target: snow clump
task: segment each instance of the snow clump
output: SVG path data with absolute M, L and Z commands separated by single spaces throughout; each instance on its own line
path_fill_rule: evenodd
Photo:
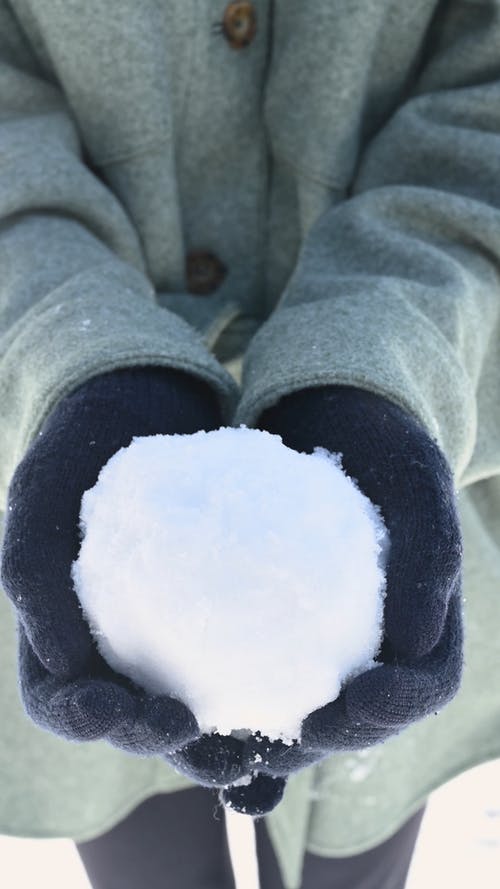
M 280 436 L 243 426 L 187 435 L 159 435 L 134 438 L 131 444 L 115 453 L 101 471 L 95 486 L 83 495 L 80 515 L 81 549 L 71 571 L 75 590 L 102 657 L 117 671 L 152 693 L 173 695 L 190 706 L 203 732 L 240 735 L 256 731 L 289 744 L 300 737 L 300 725 L 306 715 L 337 697 L 344 681 L 373 666 L 382 638 L 388 536 L 379 510 L 342 470 L 341 457 L 318 447 L 311 455 L 285 447 Z

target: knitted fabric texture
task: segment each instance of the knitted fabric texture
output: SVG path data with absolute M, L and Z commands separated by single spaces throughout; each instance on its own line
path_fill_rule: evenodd
M 95 377 L 59 402 L 14 473 L 9 489 L 8 512 L 2 552 L 1 575 L 3 586 L 17 613 L 19 683 L 24 711 L 38 726 L 72 741 L 105 739 L 112 745 L 141 756 L 162 755 L 167 758 L 186 743 L 202 739 L 192 762 L 178 757 L 171 764 L 201 784 L 221 786 L 242 776 L 242 741 L 232 738 L 202 736 L 193 713 L 182 702 L 164 695 L 151 695 L 109 666 L 99 654 L 72 586 L 70 568 L 78 553 L 80 544 L 78 524 L 82 493 L 94 485 L 102 467 L 119 448 L 129 445 L 134 435 L 186 433 L 217 428 L 221 420 L 216 400 L 208 385 L 178 370 L 151 367 L 121 370 Z
M 391 546 L 387 566 L 387 592 L 384 609 L 384 638 L 376 667 L 362 673 L 346 684 L 338 698 L 308 716 L 303 722 L 301 742 L 292 746 L 253 735 L 246 742 L 245 759 L 250 764 L 258 752 L 262 757 L 261 772 L 284 776 L 314 763 L 336 751 L 356 750 L 382 742 L 414 722 L 437 712 L 456 695 L 463 672 L 462 573 L 462 543 L 452 475 L 444 455 L 417 421 L 395 404 L 375 394 L 347 386 L 326 386 L 296 391 L 262 414 L 258 427 L 282 436 L 285 445 L 309 453 L 318 445 L 342 455 L 343 469 L 357 482 L 361 491 L 380 507 L 390 535 Z

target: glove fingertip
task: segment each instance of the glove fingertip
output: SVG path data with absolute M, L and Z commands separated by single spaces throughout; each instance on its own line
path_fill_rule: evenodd
M 332 745 L 332 738 L 338 735 L 339 730 L 345 721 L 345 715 L 341 701 L 336 699 L 309 714 L 302 722 L 300 743 L 306 752 L 311 751 L 321 752 L 330 750 Z
M 149 696 L 143 700 L 143 717 L 150 728 L 162 743 L 163 749 L 167 752 L 174 751 L 185 745 L 198 739 L 201 735 L 201 731 L 193 713 L 181 700 L 165 695 L 159 696 Z
M 133 701 L 125 689 L 103 680 L 79 680 L 71 686 L 65 686 L 50 700 L 50 708 L 56 722 L 72 739 L 91 740 L 102 738 L 121 721 L 129 717 L 133 709 Z
M 446 614 L 441 607 L 429 608 L 419 621 L 419 614 L 414 615 L 411 621 L 404 619 L 399 615 L 394 616 L 388 611 L 385 624 L 385 632 L 392 648 L 392 663 L 406 662 L 415 663 L 428 654 L 438 643 L 442 635 Z
M 206 786 L 220 785 L 228 785 L 242 777 L 244 773 L 243 761 L 244 745 L 242 741 L 234 737 L 220 734 L 216 732 L 209 735 L 204 734 L 196 740 L 175 751 L 174 761 L 183 773 Z
M 259 817 L 271 812 L 282 800 L 287 782 L 287 777 L 274 777 L 255 772 L 249 784 L 228 786 L 221 789 L 219 793 L 219 801 L 227 808 L 243 814 Z
M 21 613 L 19 620 L 25 639 L 43 667 L 51 674 L 61 679 L 69 680 L 86 672 L 86 668 L 93 656 L 93 644 L 90 636 L 83 626 L 81 632 L 77 628 L 61 640 L 53 629 L 48 633 L 46 628 L 32 623 L 26 622 Z

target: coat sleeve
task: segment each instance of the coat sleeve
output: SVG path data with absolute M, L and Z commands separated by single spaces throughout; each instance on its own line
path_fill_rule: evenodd
M 217 392 L 225 415 L 231 417 L 239 390 L 231 377 L 207 350 L 197 332 L 180 317 L 157 304 L 153 287 L 147 275 L 139 236 L 119 200 L 85 164 L 78 130 L 65 100 L 63 86 L 45 79 L 32 50 L 4 2 L 0 4 L 0 510 L 5 509 L 6 491 L 12 473 L 48 413 L 62 397 L 94 375 L 123 367 L 141 365 L 161 365 L 185 370 L 209 382 Z
M 500 471 L 500 275 L 500 3 L 449 3 L 429 37 L 428 51 L 410 94 L 363 150 L 348 198 L 319 216 L 306 235 L 293 273 L 278 304 L 251 343 L 243 369 L 243 395 L 235 421 L 253 424 L 264 409 L 286 394 L 305 387 L 329 384 L 353 385 L 387 397 L 417 417 L 447 455 L 458 487 Z

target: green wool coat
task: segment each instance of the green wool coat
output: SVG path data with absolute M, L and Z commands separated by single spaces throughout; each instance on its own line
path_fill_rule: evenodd
M 381 394 L 413 414 L 441 446 L 454 472 L 464 539 L 466 663 L 462 689 L 448 706 L 380 745 L 362 752 L 335 755 L 291 777 L 282 803 L 265 818 L 287 889 L 298 889 L 305 849 L 326 857 L 355 855 L 383 841 L 420 807 L 430 791 L 467 768 L 500 754 L 500 0 L 314 0 L 259 0 L 243 6 L 243 24 L 218 0 L 0 0 L 0 507 L 4 512 L 8 481 L 40 426 L 59 400 L 90 377 L 117 368 L 147 364 L 181 368 L 209 382 L 220 398 L 225 425 L 254 424 L 262 410 L 294 390 L 321 384 L 349 384 Z M 24 713 L 17 686 L 15 611 L 4 593 L 0 597 L 0 832 L 21 836 L 90 839 L 112 827 L 148 795 L 192 786 L 158 757 L 137 757 L 104 742 L 72 743 L 37 727 Z M 208 254 L 203 271 L 195 262 L 198 251 Z

